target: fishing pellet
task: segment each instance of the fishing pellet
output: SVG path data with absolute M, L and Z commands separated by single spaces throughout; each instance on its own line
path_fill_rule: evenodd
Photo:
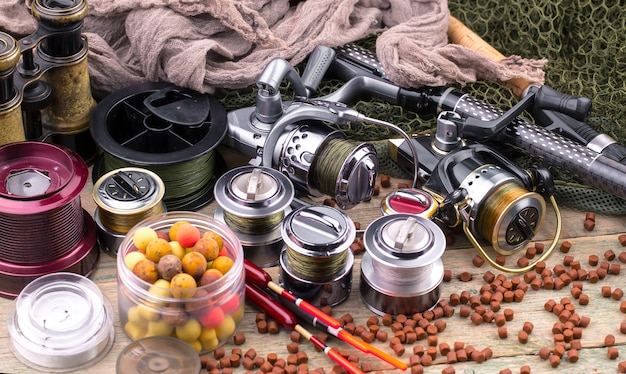
M 621 251 L 617 257 L 618 259 L 621 263 L 626 263 L 626 251 L 622 251 L 622 253 Z
M 520 367 L 520 374 L 529 374 L 531 373 L 531 369 L 529 365 L 524 365 Z
M 558 367 L 560 364 L 561 358 L 557 355 L 552 355 L 551 357 L 550 355 L 549 362 L 551 367 L 554 368 Z
M 517 263 L 518 267 L 523 268 L 529 265 L 529 259 L 525 257 L 520 257 L 519 259 L 518 257 Z
M 497 330 L 498 337 L 501 339 L 506 339 L 508 336 L 508 329 L 505 327 L 499 327 Z
M 544 243 L 540 242 L 536 242 L 535 244 L 534 242 L 534 246 L 537 252 L 537 254 L 542 254 L 544 251 L 545 247 Z
M 604 254 L 604 258 L 608 261 L 612 261 L 614 260 L 616 256 L 614 251 L 609 249 L 610 250 L 605 251 Z
M 241 345 L 245 343 L 246 339 L 246 338 L 244 333 L 238 333 L 234 335 L 233 340 L 235 345 Z
M 622 246 L 626 246 L 626 234 L 622 234 L 618 236 L 618 240 L 619 242 Z
M 444 269 L 444 273 L 443 280 L 445 282 L 450 282 L 452 279 L 452 271 L 449 269 Z
M 381 174 L 380 177 L 380 183 L 381 187 L 385 188 L 389 188 L 391 184 L 391 179 L 389 175 L 385 174 Z
M 526 344 L 528 341 L 528 333 L 523 330 L 522 330 L 518 332 L 518 341 L 522 344 Z
M 493 283 L 496 278 L 495 274 L 489 270 L 485 272 L 483 276 L 483 280 L 487 283 Z
M 533 259 L 537 254 L 537 249 L 534 247 L 529 247 L 526 249 L 525 256 L 528 259 Z
M 504 316 L 507 322 L 512 320 L 514 316 L 514 312 L 513 309 L 509 308 L 505 308 L 503 312 Z
M 592 231 L 595 227 L 595 221 L 588 219 L 586 219 L 583 226 L 585 230 L 590 231 Z
M 624 294 L 622 289 L 620 288 L 615 288 L 611 293 L 611 297 L 612 299 L 620 301 Z
M 607 298 L 609 298 L 611 295 L 611 287 L 609 286 L 602 286 L 601 289 L 601 296 Z
M 455 374 L 456 372 L 455 368 L 452 366 L 447 366 L 442 370 L 442 374 Z
M 562 253 L 568 253 L 571 248 L 571 242 L 570 242 L 566 240 L 562 242 L 559 248 Z
M 485 261 L 482 256 L 479 255 L 475 255 L 472 259 L 472 264 L 476 267 L 481 267 L 484 263 Z
M 463 282 L 468 282 L 472 280 L 472 275 L 470 272 L 464 271 L 466 272 L 461 272 L 458 277 L 459 280 Z
M 607 350 L 607 358 L 610 359 L 617 359 L 619 356 L 619 352 L 617 348 L 615 347 L 609 347 Z
M 461 349 L 455 351 L 457 357 L 457 361 L 460 362 L 464 362 L 468 361 L 469 358 L 467 352 L 464 350 L 466 349 Z
M 510 368 L 504 368 L 506 369 L 502 369 L 497 373 L 502 374 L 512 374 L 512 372 Z
M 611 263 L 613 264 L 610 264 L 608 272 L 613 275 L 619 275 L 620 271 L 620 264 L 616 263 Z
M 620 325 L 620 331 L 622 334 L 626 334 L 626 322 L 621 322 Z
M 373 369 L 373 365 L 369 362 L 365 362 L 361 363 L 360 367 L 362 371 L 368 373 L 366 372 L 371 372 Z
M 427 347 L 424 353 L 421 358 L 421 364 L 428 366 L 432 363 L 432 361 L 436 359 L 437 355 L 437 351 L 436 347 L 430 346 L 428 347 Z
M 495 261 L 498 265 L 503 266 L 506 264 L 506 256 L 502 255 L 498 255 L 497 257 L 496 255 Z
M 226 351 L 224 347 L 219 347 L 215 349 L 213 353 L 214 359 L 218 360 L 226 356 Z

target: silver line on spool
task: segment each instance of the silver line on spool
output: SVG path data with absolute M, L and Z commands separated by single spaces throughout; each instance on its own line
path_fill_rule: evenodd
M 380 315 L 387 313 L 394 315 L 423 312 L 435 306 L 440 296 L 439 286 L 443 278 L 443 264 L 441 260 L 446 244 L 445 236 L 441 230 L 434 222 L 419 216 L 398 213 L 381 217 L 372 222 L 367 228 L 364 235 L 365 252 L 361 262 L 361 278 L 360 289 L 362 298 L 370 310 Z
M 109 254 L 116 255 L 118 248 L 126 233 L 136 224 L 146 218 L 163 213 L 167 210 L 162 200 L 165 192 L 164 183 L 157 174 L 146 169 L 131 167 L 127 167 L 113 170 L 100 177 L 93 186 L 93 199 L 97 206 L 94 217 L 98 230 L 98 239 L 101 248 Z
M 305 206 L 292 211 L 285 219 L 281 228 L 281 232 L 285 246 L 280 256 L 280 275 L 279 282 L 282 286 L 298 296 L 318 306 L 338 304 L 346 299 L 351 291 L 352 275 L 352 269 L 354 258 L 350 247 L 356 236 L 356 230 L 353 223 L 347 215 L 338 209 L 323 205 L 316 206 Z
M 280 226 L 286 213 L 290 212 L 290 206 L 295 194 L 293 183 L 286 176 L 274 169 L 263 167 L 256 167 L 248 165 L 231 170 L 220 177 L 216 183 L 214 194 L 218 207 L 214 214 L 214 218 L 227 224 L 237 235 L 243 246 L 245 258 L 262 267 L 276 266 L 283 243 L 281 235 Z

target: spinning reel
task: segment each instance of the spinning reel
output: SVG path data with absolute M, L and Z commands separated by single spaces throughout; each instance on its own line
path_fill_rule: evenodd
M 364 116 L 343 103 L 353 98 L 354 92 L 328 98 L 310 98 L 316 91 L 320 81 L 334 57 L 334 50 L 324 47 L 318 47 L 311 56 L 301 78 L 289 63 L 281 59 L 274 59 L 266 67 L 257 82 L 258 90 L 256 106 L 235 110 L 228 113 L 228 131 L 227 144 L 239 152 L 252 158 L 249 164 L 274 168 L 288 176 L 298 190 L 314 197 L 328 195 L 334 198 L 340 208 L 347 209 L 372 197 L 378 168 L 378 160 L 375 149 L 369 142 L 357 143 L 348 140 L 344 133 L 330 127 L 327 123 L 338 124 L 366 122 L 387 126 L 399 132 L 408 140 L 408 136 L 395 126 L 386 122 Z M 295 98 L 290 102 L 283 102 L 279 88 L 285 78 L 291 84 L 295 92 Z
M 432 218 L 440 221 L 449 227 L 457 227 L 461 224 L 464 232 L 472 244 L 488 262 L 498 270 L 519 273 L 532 269 L 536 263 L 545 259 L 556 246 L 561 228 L 561 217 L 553 196 L 554 184 L 551 172 L 543 167 L 521 168 L 488 146 L 478 143 L 462 140 L 462 130 L 465 123 L 456 112 L 442 112 L 438 117 L 435 137 L 426 136 L 414 139 L 420 156 L 420 175 L 426 180 L 422 186 L 425 191 L 432 194 L 437 208 Z M 539 229 L 546 214 L 546 198 L 550 201 L 556 215 L 557 223 L 556 234 L 550 246 L 535 263 L 521 268 L 508 268 L 500 265 L 490 258 L 480 243 L 478 238 L 487 240 L 496 252 L 503 255 L 510 255 L 527 246 Z M 406 152 L 399 148 L 398 152 Z

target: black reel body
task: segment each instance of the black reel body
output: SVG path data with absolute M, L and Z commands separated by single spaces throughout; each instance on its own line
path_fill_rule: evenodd
M 463 218 L 475 235 L 489 241 L 497 252 L 503 254 L 511 254 L 526 246 L 540 227 L 546 212 L 546 204 L 542 195 L 534 191 L 530 174 L 512 164 L 488 147 L 478 144 L 472 144 L 451 152 L 442 157 L 423 187 L 443 197 L 438 216 L 449 226 L 456 226 Z

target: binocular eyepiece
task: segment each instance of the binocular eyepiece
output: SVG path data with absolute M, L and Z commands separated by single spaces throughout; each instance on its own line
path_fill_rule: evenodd
M 65 146 L 76 152 L 89 164 L 97 155 L 97 147 L 91 138 L 89 131 L 89 124 L 91 113 L 96 104 L 91 94 L 87 62 L 88 45 L 87 40 L 82 34 L 83 20 L 87 13 L 87 3 L 83 0 L 34 0 L 31 7 L 32 14 L 38 20 L 38 27 L 34 33 L 16 41 L 10 34 L 0 33 L 0 125 L 4 130 L 0 136 L 0 144 L 26 140 L 44 141 Z

